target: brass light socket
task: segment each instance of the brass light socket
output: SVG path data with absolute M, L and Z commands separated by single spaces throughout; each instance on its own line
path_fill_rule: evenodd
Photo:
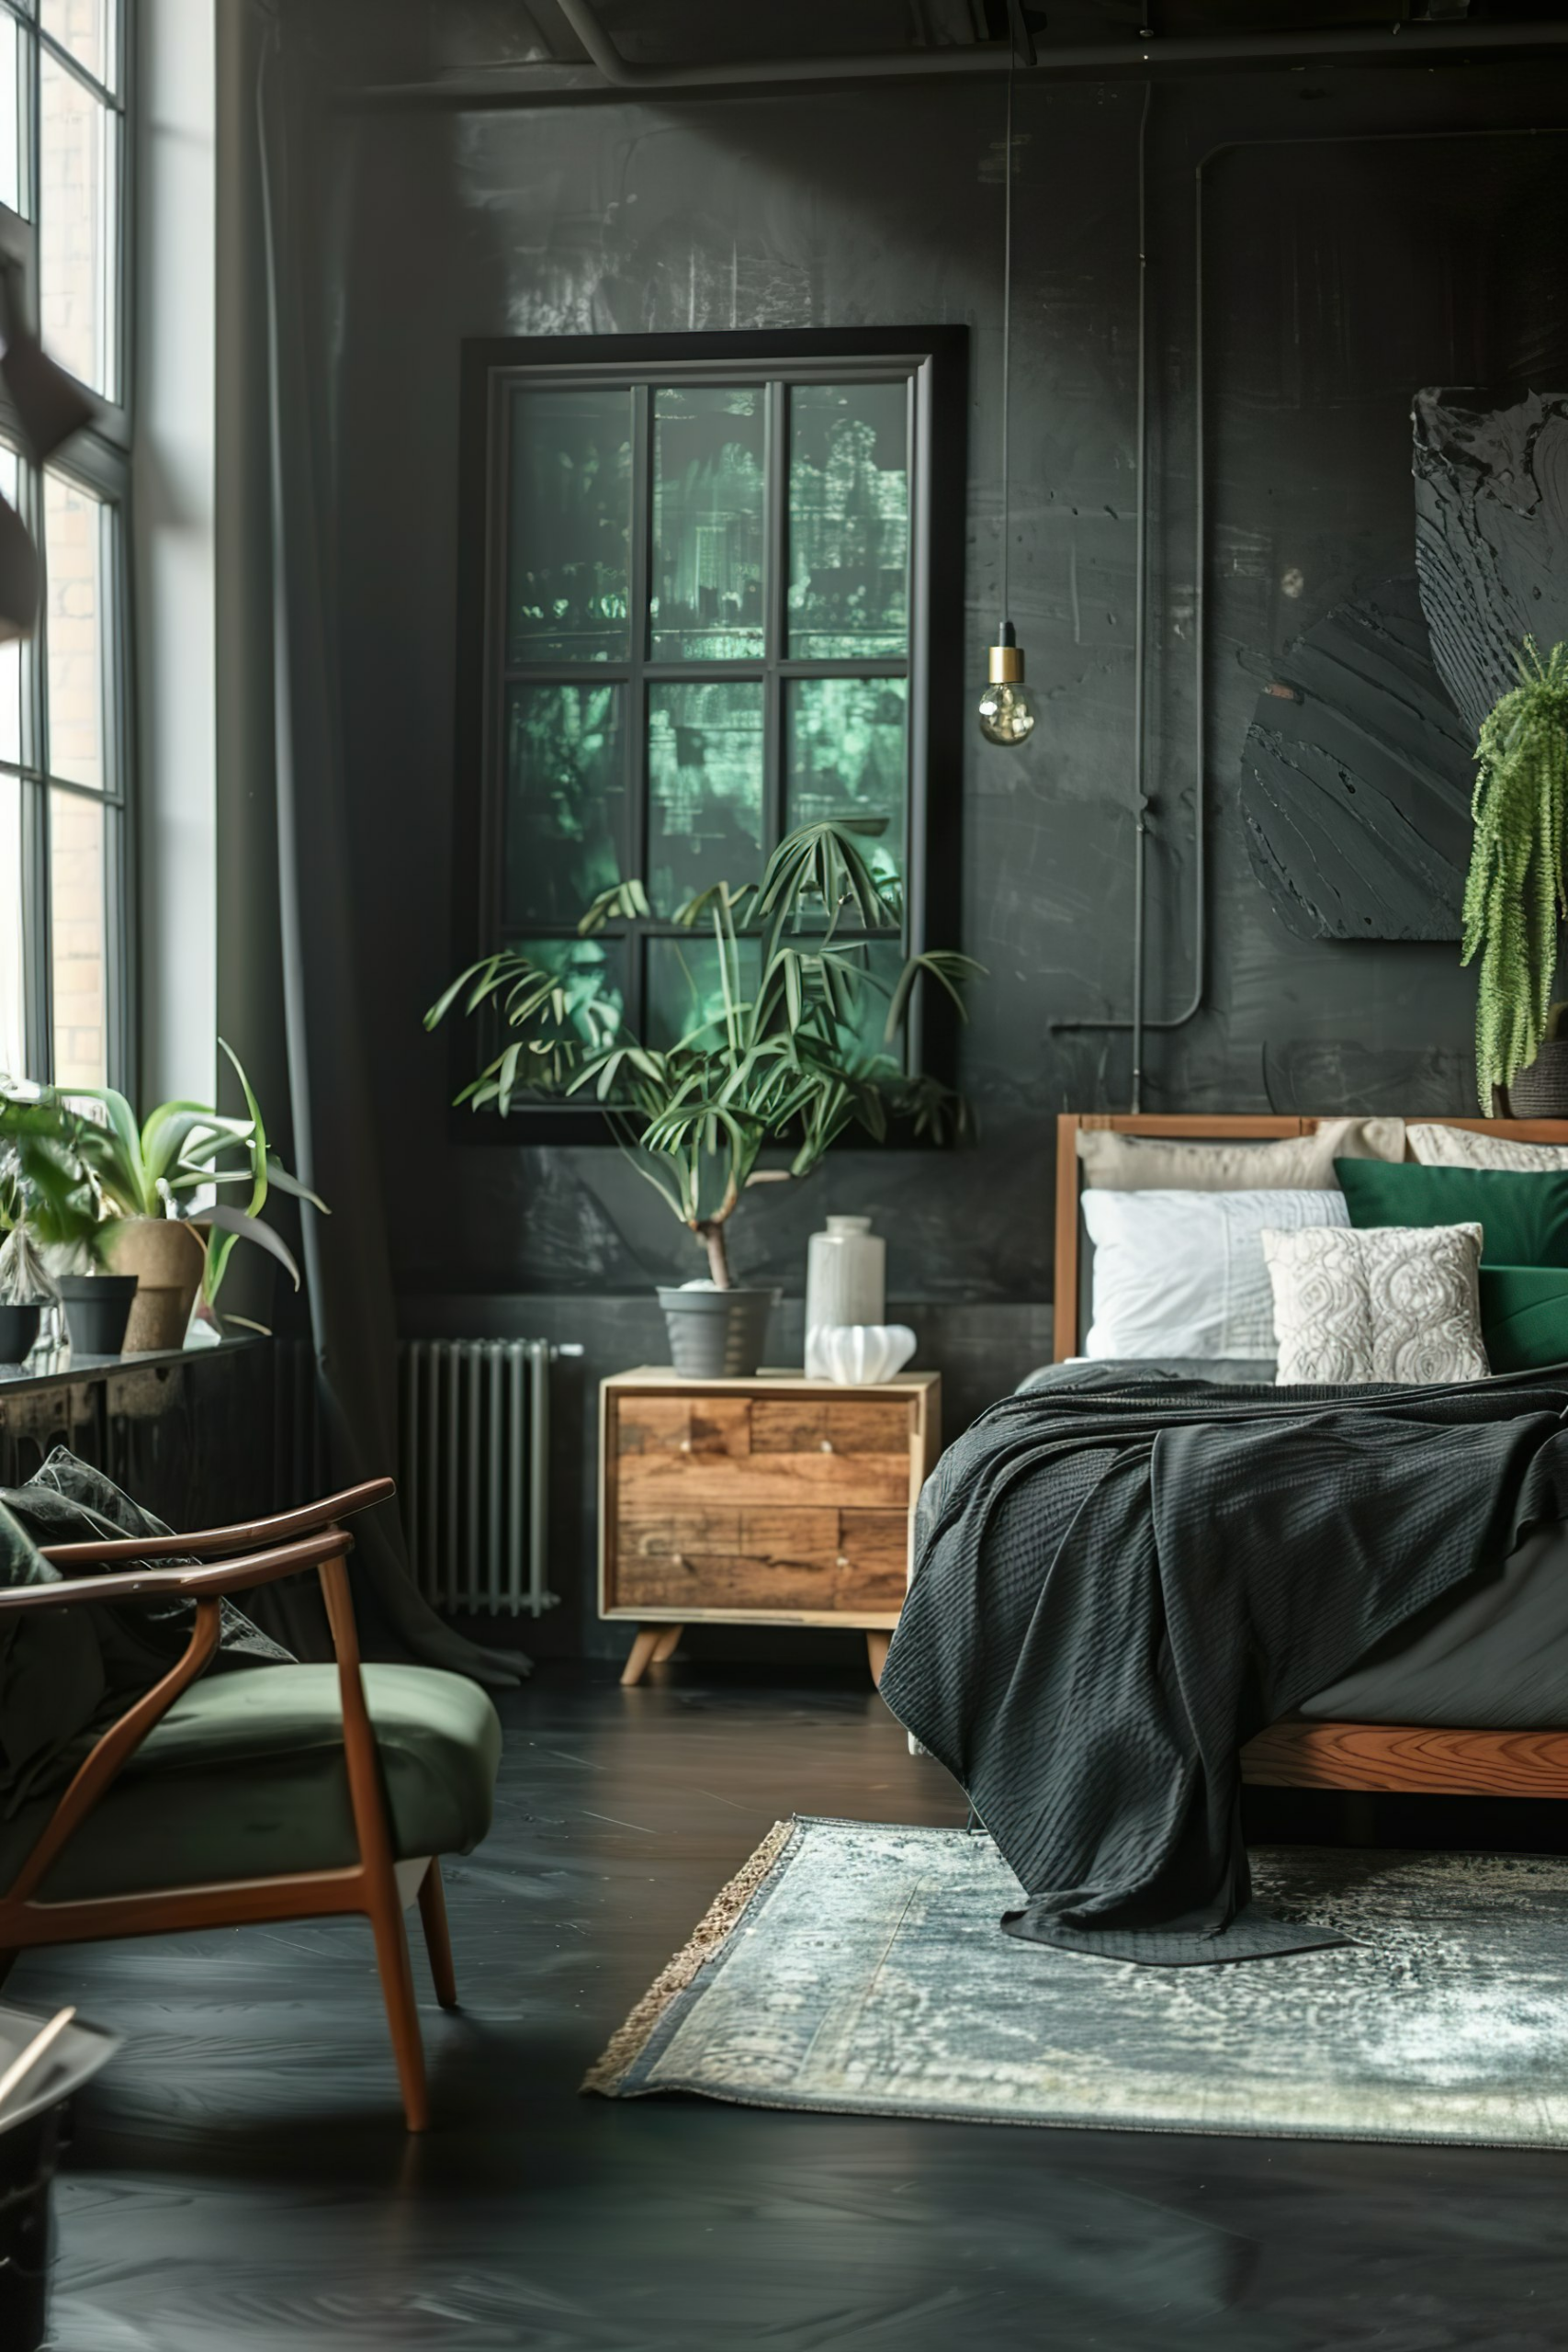
M 1021 647 L 1006 643 L 992 645 L 987 651 L 987 679 L 992 684 L 1017 684 L 1024 679 L 1024 656 Z

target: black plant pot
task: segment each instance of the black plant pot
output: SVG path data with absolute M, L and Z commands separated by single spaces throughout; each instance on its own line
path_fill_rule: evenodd
M 1497 1090 L 1499 1115 L 1524 1118 L 1568 1118 L 1568 1041 L 1554 1040 L 1540 1044 L 1534 1061 L 1517 1074 L 1506 1090 Z
M 79 1275 L 61 1277 L 59 1284 L 73 1354 L 111 1358 L 123 1352 L 125 1335 L 138 1284 L 137 1276 Z
M 765 1351 L 769 1318 L 779 1294 L 770 1289 L 692 1290 L 661 1286 L 657 1293 L 665 1317 L 673 1368 L 683 1375 L 702 1378 L 747 1377 L 756 1374 Z
M 37 1337 L 40 1313 L 39 1306 L 0 1303 L 0 1364 L 17 1365 L 25 1362 Z

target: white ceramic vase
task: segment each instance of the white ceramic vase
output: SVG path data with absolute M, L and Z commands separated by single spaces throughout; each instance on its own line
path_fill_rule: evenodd
M 819 1325 L 807 1329 L 807 1363 L 815 1356 L 823 1368 L 817 1375 L 841 1385 L 872 1385 L 890 1378 L 910 1362 L 918 1345 L 915 1332 L 906 1325 Z
M 829 1327 L 881 1326 L 886 1313 L 886 1245 L 881 1237 L 874 1235 L 868 1216 L 829 1216 L 825 1229 L 811 1238 L 808 1247 L 805 1325 L 807 1333 L 806 1371 L 807 1378 L 833 1377 L 813 1350 L 813 1333 Z

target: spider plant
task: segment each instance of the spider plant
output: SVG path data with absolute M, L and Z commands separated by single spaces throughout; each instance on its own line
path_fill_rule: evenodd
M 299 1273 L 293 1254 L 260 1216 L 271 1191 L 291 1194 L 324 1211 L 325 1204 L 283 1168 L 270 1148 L 260 1105 L 237 1055 L 222 1039 L 218 1040 L 240 1080 L 249 1115 L 233 1118 L 197 1101 L 175 1100 L 156 1105 L 140 1124 L 125 1094 L 109 1088 L 41 1089 L 33 1101 L 9 1096 L 0 1104 L 0 1141 L 13 1144 L 22 1175 L 45 1204 L 39 1229 L 46 1240 L 93 1243 L 102 1225 L 119 1219 L 180 1217 L 189 1225 L 204 1256 L 202 1301 L 214 1305 L 234 1242 L 246 1238 L 275 1257 L 299 1288 Z M 235 1184 L 249 1187 L 243 1210 L 221 1201 L 197 1205 L 194 1194 Z M 98 1116 L 81 1106 L 98 1104 Z
M 488 1009 L 514 1035 L 456 1100 L 506 1114 L 517 1102 L 592 1095 L 626 1155 L 705 1249 L 712 1283 L 731 1288 L 727 1228 L 750 1185 L 807 1178 L 852 1125 L 880 1141 L 896 1124 L 939 1141 L 965 1125 L 963 1101 L 933 1078 L 908 1073 L 899 1048 L 917 989 L 932 983 L 964 1012 L 962 988 L 983 968 L 958 952 L 934 948 L 907 958 L 895 980 L 880 976 L 873 948 L 902 922 L 897 882 L 874 871 L 852 829 L 824 821 L 799 828 L 778 844 L 756 885 L 716 883 L 682 902 L 672 921 L 715 944 L 717 996 L 705 1003 L 694 984 L 693 1023 L 672 1046 L 661 1049 L 625 1035 L 615 1007 L 581 994 L 521 950 L 502 947 L 462 971 L 423 1017 L 431 1030 L 459 1002 L 469 1016 Z M 598 895 L 577 926 L 586 939 L 612 922 L 647 919 L 650 905 L 642 882 L 629 879 Z M 783 1146 L 786 1166 L 760 1166 L 766 1147 Z M 755 941 L 755 985 L 743 977 Z

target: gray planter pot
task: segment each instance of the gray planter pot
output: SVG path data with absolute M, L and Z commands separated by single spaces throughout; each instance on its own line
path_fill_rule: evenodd
M 1568 1118 L 1568 1041 L 1553 1041 L 1541 1044 L 1533 1063 L 1518 1071 L 1503 1095 L 1501 1115 L 1523 1118 Z
M 96 1274 L 63 1276 L 59 1283 L 73 1354 L 112 1358 L 123 1353 L 128 1322 L 138 1286 L 136 1276 Z
M 701 1378 L 746 1377 L 756 1374 L 765 1351 L 769 1317 L 779 1294 L 772 1289 L 692 1290 L 660 1286 L 657 1295 L 665 1317 L 673 1368 L 683 1375 Z

